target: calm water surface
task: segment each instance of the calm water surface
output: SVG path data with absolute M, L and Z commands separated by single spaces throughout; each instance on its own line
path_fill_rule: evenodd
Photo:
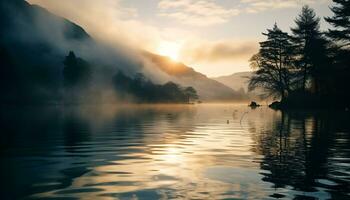
M 350 118 L 347 112 L 304 112 L 296 111 L 283 113 L 263 107 L 252 110 L 243 105 L 202 105 L 182 106 L 119 106 L 90 107 L 2 108 L 1 112 L 0 157 L 0 174 L 1 180 L 0 199 L 174 199 L 350 199 Z

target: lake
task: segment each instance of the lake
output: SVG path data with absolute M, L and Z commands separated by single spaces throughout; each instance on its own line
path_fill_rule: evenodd
M 0 162 L 1 187 L 0 192 L 1 199 L 138 199 L 302 199 L 350 199 L 350 112 L 332 111 L 296 111 L 282 112 L 263 107 L 251 109 L 245 105 L 225 104 L 199 104 L 195 105 L 130 105 L 94 107 L 90 106 L 72 107 L 55 106 L 49 107 L 7 107 L 1 109 Z

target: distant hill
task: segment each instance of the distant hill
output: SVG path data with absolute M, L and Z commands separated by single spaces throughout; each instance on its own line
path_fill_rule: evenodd
M 250 77 L 252 76 L 253 72 L 238 72 L 240 73 L 235 73 L 231 75 L 211 78 L 233 89 L 239 91 L 242 87 L 247 93 L 248 89 L 248 82 Z
M 147 52 L 142 53 L 153 62 L 157 66 L 163 71 L 175 78 L 174 80 L 182 85 L 187 86 L 191 86 L 195 88 L 200 96 L 201 100 L 207 100 L 211 101 L 220 100 L 244 100 L 245 96 L 241 93 L 240 93 L 229 87 L 215 80 L 209 78 L 205 75 L 195 71 L 193 68 L 187 66 L 182 63 L 176 62 L 167 57 L 154 54 Z
M 248 88 L 249 80 L 252 76 L 254 72 L 240 72 L 230 75 L 211 78 L 231 88 L 232 89 L 237 91 L 241 93 L 245 93 L 245 95 L 244 96 L 250 100 L 256 101 L 260 101 L 261 99 L 261 95 L 265 93 L 260 89 L 256 89 L 253 91 L 248 91 Z

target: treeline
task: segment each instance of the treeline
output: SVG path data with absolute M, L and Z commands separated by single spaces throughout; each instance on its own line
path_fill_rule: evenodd
M 316 14 L 314 10 L 308 6 L 303 7 L 300 14 L 295 18 L 295 24 L 291 29 L 291 34 L 283 31 L 275 24 L 272 29 L 267 29 L 267 32 L 262 34 L 268 38 L 260 44 L 260 51 L 251 58 L 251 66 L 255 71 L 249 83 L 249 89 L 262 88 L 266 91 L 266 97 L 271 96 L 275 98 L 280 98 L 280 102 L 277 107 L 344 107 L 348 108 L 350 101 L 349 95 L 350 77 L 350 6 L 349 0 L 332 0 L 336 4 L 331 9 L 334 15 L 330 17 L 325 18 L 326 22 L 330 24 L 332 28 L 326 31 L 320 31 L 320 19 Z
M 177 84 L 172 82 L 168 82 L 162 85 L 153 83 L 152 81 L 148 79 L 141 73 L 137 73 L 133 78 L 126 75 L 121 71 L 119 71 L 112 77 L 112 86 L 116 96 L 119 101 L 125 101 L 139 103 L 189 103 L 199 99 L 196 90 L 192 87 L 186 87 L 184 88 Z M 72 104 L 88 102 L 93 103 L 99 103 L 101 100 L 100 96 L 102 92 L 96 86 L 91 65 L 84 60 L 76 56 L 74 52 L 70 52 L 63 62 L 65 66 L 63 70 L 64 86 L 64 99 L 65 103 L 72 103 Z
M 126 76 L 123 72 L 119 71 L 113 78 L 113 82 L 119 97 L 126 100 L 131 96 L 135 97 L 137 102 L 154 103 L 191 103 L 189 102 L 199 99 L 196 91 L 193 87 L 189 87 L 183 88 L 179 85 L 173 82 L 168 82 L 162 85 L 156 84 L 149 80 L 141 73 L 137 73 L 134 78 Z

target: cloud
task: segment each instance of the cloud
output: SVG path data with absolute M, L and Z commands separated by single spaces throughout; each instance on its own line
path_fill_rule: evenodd
M 159 16 L 167 17 L 178 21 L 188 25 L 203 26 L 209 26 L 215 24 L 221 24 L 227 22 L 231 17 L 239 14 L 239 9 L 229 9 L 225 8 L 210 0 L 202 0 L 198 1 L 194 0 L 161 0 L 158 4 L 159 11 Z
M 279 9 L 292 8 L 299 7 L 302 5 L 308 4 L 323 3 L 327 2 L 327 0 L 241 0 L 241 4 L 245 5 L 245 12 L 250 13 L 255 13 L 262 12 L 268 10 L 275 9 Z
M 91 35 L 95 38 L 113 46 L 115 44 L 124 44 L 130 47 L 142 49 L 153 52 L 156 52 L 160 44 L 166 42 L 174 42 L 180 44 L 184 47 L 180 53 L 179 59 L 187 64 L 197 66 L 197 70 L 202 71 L 207 66 L 207 73 L 214 73 L 218 70 L 211 64 L 218 64 L 215 66 L 221 66 L 227 64 L 228 71 L 231 71 L 230 65 L 248 66 L 248 60 L 252 54 L 256 53 L 258 46 L 258 42 L 251 40 L 237 40 L 229 38 L 221 38 L 224 40 L 218 41 L 195 40 L 200 34 L 194 29 L 181 29 L 175 25 L 173 26 L 156 26 L 157 22 L 156 17 L 150 24 L 147 19 L 143 18 L 139 14 L 137 9 L 133 7 L 127 7 L 123 0 L 62 0 L 58 1 L 50 0 L 26 0 L 31 3 L 38 4 L 56 14 L 64 17 L 80 25 Z M 201 26 L 210 29 L 210 25 L 222 24 L 230 21 L 231 18 L 243 13 L 266 12 L 272 9 L 280 9 L 300 6 L 304 4 L 321 3 L 330 0 L 244 0 L 226 1 L 204 0 L 159 0 L 157 4 L 157 8 L 156 14 L 183 24 Z
M 220 62 L 231 62 L 237 60 L 249 60 L 250 56 L 257 52 L 258 48 L 258 42 L 254 40 L 227 40 L 223 41 L 210 42 L 200 41 L 192 43 L 185 44 L 183 49 L 181 50 L 180 57 L 184 60 L 190 63 L 200 63 L 207 62 L 211 63 Z
M 233 17 L 242 13 L 256 13 L 274 9 L 296 8 L 306 4 L 325 3 L 329 0 L 240 0 L 237 2 L 233 3 L 229 6 L 225 6 L 221 5 L 215 1 L 211 0 L 160 0 L 158 4 L 159 13 L 157 14 L 160 16 L 169 18 L 181 23 L 189 25 L 198 26 L 209 26 L 217 24 L 222 24 L 227 22 Z
M 30 3 L 39 5 L 46 8 L 57 15 L 62 16 L 80 25 L 91 35 L 96 39 L 112 45 L 115 44 L 121 44 L 134 47 L 141 46 L 146 49 L 152 49 L 157 43 L 159 39 L 159 29 L 148 25 L 138 20 L 138 10 L 134 8 L 129 8 L 121 5 L 121 0 L 98 0 L 100 1 L 92 0 L 62 0 L 58 1 L 40 0 L 28 0 Z
M 159 40 L 161 40 L 162 31 L 156 27 L 148 25 L 137 19 L 138 14 L 137 9 L 122 7 L 119 0 L 101 0 L 97 1 L 93 0 L 62 0 L 58 1 L 40 0 L 28 0 L 29 3 L 40 5 L 56 15 L 61 16 L 83 27 L 98 43 L 92 43 L 88 42 L 78 46 L 74 43 L 61 42 L 55 35 L 57 31 L 53 30 L 51 24 L 43 23 L 43 27 L 47 29 L 48 35 L 54 42 L 63 48 L 66 53 L 69 50 L 73 50 L 81 57 L 92 63 L 98 63 L 98 67 L 102 70 L 106 71 L 110 71 L 108 75 L 112 75 L 117 70 L 121 70 L 128 75 L 132 75 L 139 71 L 156 83 L 162 83 L 169 80 L 169 76 L 156 67 L 141 55 L 139 49 L 150 50 L 158 46 Z M 45 21 L 43 17 L 39 18 Z M 109 79 L 101 77 L 104 80 Z

